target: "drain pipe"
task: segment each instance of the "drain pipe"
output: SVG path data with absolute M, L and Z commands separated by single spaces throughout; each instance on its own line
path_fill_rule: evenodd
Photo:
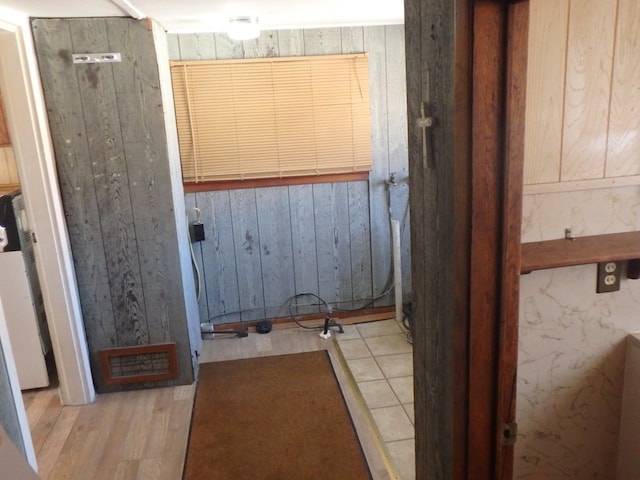
M 396 321 L 402 321 L 403 317 L 402 279 L 401 260 L 400 237 L 400 222 L 397 220 L 391 220 L 392 234 L 393 263 L 394 279 L 394 288 L 395 310 Z

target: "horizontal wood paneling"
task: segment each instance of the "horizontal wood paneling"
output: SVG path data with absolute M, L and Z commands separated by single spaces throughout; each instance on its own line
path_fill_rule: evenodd
M 406 96 L 404 69 L 404 27 L 390 26 L 267 31 L 254 41 L 231 42 L 225 34 L 169 35 L 169 52 L 172 60 L 248 58 L 280 56 L 316 55 L 367 52 L 369 56 L 370 90 L 376 96 L 371 102 L 373 169 L 368 178 L 333 183 L 272 186 L 267 188 L 251 186 L 243 191 L 233 189 L 214 192 L 201 191 L 186 194 L 187 204 L 202 209 L 206 240 L 195 245 L 205 284 L 200 300 L 201 320 L 224 323 L 287 315 L 286 300 L 297 293 L 314 293 L 344 308 L 358 307 L 370 302 L 373 296 L 380 293 L 389 279 L 392 258 L 389 221 L 389 200 L 394 219 L 404 219 L 403 240 L 403 282 L 406 293 L 411 290 L 407 171 Z M 375 305 L 393 304 L 393 294 L 388 294 Z M 318 306 L 306 306 L 299 313 L 318 312 Z M 396 185 L 386 184 L 391 173 L 395 174 Z

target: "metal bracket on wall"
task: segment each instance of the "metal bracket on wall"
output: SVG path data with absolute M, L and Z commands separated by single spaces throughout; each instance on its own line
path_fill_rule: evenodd
M 514 445 L 516 442 L 518 429 L 517 427 L 517 423 L 513 422 L 509 423 L 504 423 L 502 430 L 502 442 L 504 446 Z
M 74 64 L 99 63 L 108 63 L 121 62 L 121 53 L 87 53 L 85 54 L 72 54 L 72 59 Z
M 428 109 L 426 102 L 421 102 L 420 107 L 420 117 L 416 121 L 416 126 L 421 129 L 422 133 L 422 146 L 423 168 L 433 168 L 434 164 L 433 159 L 429 155 L 427 128 L 432 127 L 434 123 L 432 117 L 427 115 Z

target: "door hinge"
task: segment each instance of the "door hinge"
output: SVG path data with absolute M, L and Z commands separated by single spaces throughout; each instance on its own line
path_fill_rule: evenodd
M 502 442 L 503 446 L 507 446 L 514 445 L 516 442 L 518 430 L 517 422 L 511 422 L 503 424 L 502 431 Z

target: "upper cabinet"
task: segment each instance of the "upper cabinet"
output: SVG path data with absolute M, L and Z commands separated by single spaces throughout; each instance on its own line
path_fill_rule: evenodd
M 525 144 L 524 193 L 554 192 L 623 185 L 640 184 L 640 39 L 640 2 L 635 0 L 531 0 Z

